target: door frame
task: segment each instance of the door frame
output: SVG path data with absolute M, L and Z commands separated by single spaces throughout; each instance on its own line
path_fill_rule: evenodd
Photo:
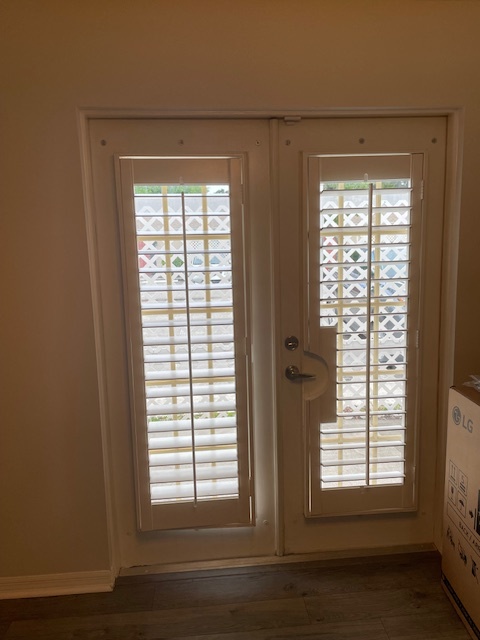
M 462 108 L 431 108 L 411 109 L 281 109 L 238 111 L 233 110 L 211 111 L 199 110 L 125 109 L 77 108 L 77 120 L 84 201 L 87 244 L 92 301 L 100 416 L 110 567 L 114 577 L 120 572 L 120 556 L 112 488 L 113 486 L 110 441 L 111 426 L 108 405 L 104 329 L 99 282 L 99 252 L 96 235 L 92 171 L 89 138 L 89 122 L 98 119 L 196 119 L 200 120 L 261 119 L 270 120 L 272 177 L 270 186 L 272 199 L 272 227 L 270 231 L 273 256 L 273 293 L 275 317 L 278 317 L 279 305 L 279 228 L 275 221 L 278 211 L 276 200 L 277 180 L 278 136 L 274 135 L 279 120 L 314 119 L 378 117 L 412 117 L 445 116 L 447 121 L 446 170 L 444 202 L 444 224 L 441 273 L 441 296 L 439 356 L 440 360 L 438 406 L 439 423 L 438 430 L 434 531 L 434 544 L 441 552 L 442 544 L 442 517 L 444 465 L 446 446 L 446 425 L 449 387 L 453 384 L 455 343 L 456 289 L 458 267 L 464 112 Z M 283 527 L 276 526 L 276 557 L 201 562 L 193 563 L 199 568 L 252 564 L 282 560 L 284 553 Z M 277 399 L 273 408 L 274 414 L 276 449 L 274 465 L 277 478 L 281 477 L 283 466 L 283 454 L 275 416 L 278 406 Z M 283 513 L 282 483 L 277 482 L 275 493 L 277 523 L 282 521 Z M 322 552 L 314 556 L 325 558 L 337 556 L 338 553 Z M 275 357 L 278 361 L 282 341 L 276 340 Z M 152 571 L 172 570 L 170 565 L 157 566 Z M 351 555 L 362 555 L 361 549 L 347 552 Z

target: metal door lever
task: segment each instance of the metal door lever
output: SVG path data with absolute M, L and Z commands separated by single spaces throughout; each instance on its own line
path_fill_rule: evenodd
M 285 377 L 291 381 L 313 380 L 317 377 L 313 374 L 303 373 L 300 372 L 297 366 L 293 365 L 288 365 L 285 370 Z

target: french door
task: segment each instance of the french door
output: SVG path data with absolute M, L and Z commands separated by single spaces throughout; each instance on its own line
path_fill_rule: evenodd
M 419 543 L 432 540 L 438 322 L 443 208 L 442 204 L 445 122 L 442 118 L 337 119 L 333 120 L 91 120 L 89 130 L 92 166 L 91 185 L 96 236 L 99 337 L 112 501 L 119 565 L 126 566 Z
M 277 342 L 277 378 L 282 441 L 284 548 L 287 553 L 421 543 L 432 541 L 435 463 L 441 255 L 443 222 L 443 190 L 446 123 L 444 118 L 303 120 L 295 124 L 278 123 L 279 240 L 276 266 L 281 284 L 277 309 L 282 328 Z M 317 377 L 289 380 L 285 374 L 290 366 Z M 291 336 L 298 338 L 298 348 L 291 350 Z

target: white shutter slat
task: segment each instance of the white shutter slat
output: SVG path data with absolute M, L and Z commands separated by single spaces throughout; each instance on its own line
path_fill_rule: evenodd
M 144 337 L 143 341 L 145 346 L 155 346 L 199 344 L 227 344 L 234 341 L 234 334 L 216 334 L 208 336 L 202 335 L 187 337 Z
M 188 271 L 188 275 L 199 273 L 206 274 L 223 272 L 228 273 L 232 273 L 232 268 L 224 265 L 220 266 L 194 267 L 189 264 Z M 147 267 L 139 268 L 139 274 L 158 274 L 168 276 L 174 275 L 180 273 L 181 275 L 184 271 L 180 271 L 176 268 L 163 268 L 165 269 Z M 229 253 L 227 252 L 222 252 L 222 254 Z
M 165 381 L 169 382 L 190 379 L 189 371 L 185 370 L 181 370 L 173 371 L 170 369 L 166 371 L 161 371 L 145 372 L 145 380 L 150 384 L 159 383 Z M 217 380 L 232 378 L 235 374 L 235 370 L 233 367 L 215 368 L 213 367 L 209 369 L 207 368 L 197 369 L 192 371 L 191 379 L 194 381 L 197 379 L 206 379 L 211 378 Z
M 346 427 L 341 429 L 336 428 L 330 429 L 328 425 L 322 425 L 321 433 L 327 436 L 341 435 L 346 434 L 354 434 L 358 433 L 365 434 L 365 427 L 360 427 L 350 428 Z M 405 426 L 399 425 L 393 425 L 389 426 L 375 427 L 370 427 L 370 433 L 380 433 L 386 431 L 388 432 L 393 431 L 404 431 L 406 430 Z
M 399 409 L 385 410 L 381 409 L 383 410 L 370 411 L 370 416 L 397 416 L 405 413 L 405 411 Z M 360 411 L 356 412 L 354 411 L 342 412 L 337 412 L 337 417 L 347 418 L 359 417 L 363 418 L 365 414 Z
M 186 483 L 179 483 L 159 485 L 151 485 L 151 495 L 153 500 L 166 501 L 164 500 L 192 499 L 196 491 L 198 498 L 225 497 L 223 498 L 234 497 L 238 494 L 238 479 L 229 479 L 231 480 L 214 481 L 216 480 L 201 481 Z
M 223 310 L 227 309 L 231 309 L 232 305 L 231 301 L 216 300 L 211 303 L 201 305 L 198 301 L 193 300 L 191 305 L 188 308 L 186 301 L 180 301 L 174 304 L 172 303 L 164 303 L 160 302 L 152 303 L 142 303 L 142 310 L 178 312 L 179 311 L 184 313 L 188 309 L 195 312 L 207 310 L 214 311 L 212 310 L 219 309 Z
M 162 398 L 169 397 L 173 398 L 187 395 L 191 392 L 193 396 L 208 396 L 220 394 L 234 394 L 236 389 L 235 382 L 227 382 L 213 381 L 212 383 L 206 384 L 192 384 L 191 387 L 186 385 L 165 385 L 158 387 L 146 386 L 146 396 L 148 399 L 153 398 Z
M 149 453 L 150 467 L 192 464 L 193 459 L 192 452 L 178 451 L 174 453 Z M 195 453 L 196 463 L 215 463 L 226 462 L 238 459 L 236 447 L 215 449 L 205 451 L 201 449 Z
M 329 451 L 330 450 L 340 451 L 352 449 L 358 449 L 362 447 L 367 445 L 366 437 L 362 442 L 357 442 L 338 444 L 340 443 L 326 444 L 321 444 L 321 450 Z M 406 443 L 402 440 L 396 440 L 398 441 L 375 442 L 370 442 L 369 445 L 370 449 L 374 449 L 386 447 L 403 447 Z
M 181 285 L 164 286 L 156 285 L 143 285 L 139 288 L 141 292 L 186 292 L 186 285 Z M 220 290 L 231 291 L 231 286 L 226 286 L 221 283 L 213 283 L 208 286 L 194 285 L 189 285 L 188 288 L 190 292 L 215 292 Z
M 166 415 L 192 413 L 192 411 L 199 413 L 211 413 L 230 412 L 236 410 L 236 405 L 234 401 L 221 401 L 215 402 L 195 403 L 192 408 L 191 402 L 187 402 L 180 404 L 167 404 L 155 405 L 157 404 L 148 405 L 146 410 L 147 416 L 159 416 Z
M 151 486 L 175 482 L 192 481 L 193 475 L 193 464 L 188 465 L 161 466 L 151 467 L 150 478 Z M 238 469 L 237 460 L 227 462 L 219 462 L 203 464 L 197 464 L 196 471 L 196 476 L 198 480 L 218 480 L 236 478 L 238 474 Z
M 191 435 L 173 436 L 168 437 L 163 435 L 157 436 L 149 435 L 148 444 L 150 452 L 166 449 L 170 450 L 175 449 L 191 448 L 192 446 L 199 447 L 208 447 L 212 448 L 226 446 L 236 445 L 237 437 L 236 430 L 218 430 L 214 433 L 209 434 L 201 433 L 194 433 L 193 444 Z
M 234 351 L 218 352 L 186 354 L 154 355 L 145 354 L 144 359 L 145 363 L 159 363 L 182 362 L 188 362 L 229 360 L 233 360 L 236 356 Z
M 149 421 L 148 426 L 148 433 L 151 434 L 166 432 L 181 431 L 191 431 L 192 425 L 191 420 L 179 420 L 175 421 L 169 420 L 162 420 L 160 421 Z M 195 430 L 204 429 L 208 429 L 213 430 L 217 429 L 232 428 L 237 426 L 236 419 L 235 417 L 228 417 L 226 418 L 216 418 L 208 419 L 204 418 L 200 420 L 195 420 Z
M 326 484 L 330 483 L 334 484 L 352 481 L 366 481 L 366 475 L 363 473 L 345 473 L 347 474 L 325 475 L 322 479 L 322 484 Z M 404 478 L 405 474 L 399 471 L 391 471 L 393 472 L 377 473 L 370 473 L 370 478 L 375 480 L 388 479 L 394 478 L 399 479 Z
M 222 318 L 200 319 L 190 318 L 190 322 L 188 323 L 184 320 L 177 319 L 177 320 L 171 322 L 167 320 L 163 321 L 149 321 L 148 319 L 151 314 L 144 314 L 142 322 L 143 329 L 160 328 L 167 328 L 170 330 L 176 328 L 182 328 L 186 329 L 189 327 L 203 327 L 207 328 L 213 326 L 221 326 L 221 325 L 229 327 L 232 325 L 233 318 Z
M 324 468 L 333 467 L 340 468 L 352 466 L 366 465 L 366 458 L 360 459 L 352 459 L 344 460 L 340 463 L 337 461 L 323 461 L 320 466 Z M 389 456 L 391 457 L 379 458 L 371 461 L 371 464 L 398 463 L 402 463 L 406 460 L 401 456 Z
M 212 232 L 207 234 L 198 232 L 193 232 L 189 235 L 196 237 L 194 238 L 198 240 L 217 240 L 221 241 L 230 239 L 228 234 L 220 234 Z M 161 241 L 165 239 L 165 236 L 155 232 L 146 232 L 137 235 L 137 240 L 140 242 L 144 242 Z M 169 234 L 168 238 L 170 242 L 179 241 L 183 241 L 183 234 Z
M 348 234 L 349 237 L 352 231 L 352 227 L 332 227 L 331 229 L 322 229 L 322 239 L 330 237 L 342 236 Z M 373 239 L 377 235 L 381 235 L 385 234 L 391 229 L 390 225 L 373 225 L 371 231 Z M 366 226 L 355 227 L 355 237 L 362 235 L 368 234 L 369 228 Z M 411 228 L 411 225 L 399 225 L 395 228 L 399 235 L 405 232 L 407 235 Z M 345 243 L 347 244 L 340 244 L 339 247 L 351 247 L 352 244 Z M 322 249 L 326 245 L 321 245 Z
M 145 243 L 139 241 L 137 251 L 137 257 L 142 258 L 143 256 L 148 257 L 155 257 L 157 256 L 162 258 L 177 257 L 183 250 L 180 246 L 179 250 L 171 249 L 173 250 L 164 250 L 159 248 L 153 249 L 145 249 L 141 248 Z M 215 249 L 211 249 L 205 248 L 200 252 L 202 256 L 216 256 L 219 254 L 229 253 L 230 249 L 229 248 Z M 173 243 L 169 236 L 168 241 L 169 246 Z M 176 243 L 181 245 L 183 239 Z M 195 254 L 199 252 L 191 252 Z

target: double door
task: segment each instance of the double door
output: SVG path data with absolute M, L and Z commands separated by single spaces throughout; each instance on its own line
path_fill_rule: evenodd
M 436 412 L 444 167 L 446 123 L 444 118 L 363 118 L 359 119 L 131 120 L 92 119 L 89 124 L 95 225 L 102 363 L 111 498 L 118 564 L 125 566 L 425 543 L 433 540 Z

